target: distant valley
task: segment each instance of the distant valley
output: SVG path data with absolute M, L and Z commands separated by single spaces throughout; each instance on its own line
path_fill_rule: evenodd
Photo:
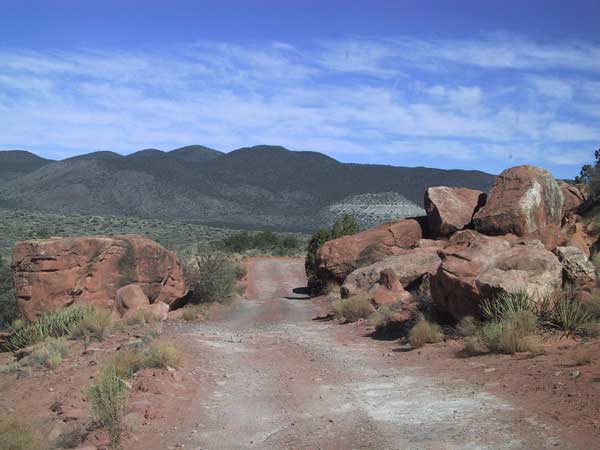
M 198 145 L 194 145 L 167 152 L 154 149 L 147 149 L 125 156 L 110 152 L 96 152 L 59 161 L 51 161 L 24 151 L 0 151 L 0 207 L 49 211 L 55 213 L 73 213 L 168 218 L 221 226 L 306 231 L 330 223 L 346 211 L 356 214 L 362 226 L 369 226 L 382 221 L 421 213 L 424 189 L 436 185 L 460 186 L 488 190 L 494 177 L 481 171 L 447 170 L 343 163 L 317 152 L 292 151 L 276 146 L 256 146 L 225 153 Z

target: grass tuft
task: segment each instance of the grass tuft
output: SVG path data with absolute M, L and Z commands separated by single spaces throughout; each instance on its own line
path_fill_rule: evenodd
M 419 348 L 428 343 L 435 343 L 441 341 L 442 337 L 441 329 L 439 325 L 430 322 L 423 318 L 420 318 L 409 333 L 409 339 L 410 343 L 413 348 Z
M 333 306 L 335 316 L 348 322 L 352 322 L 369 317 L 373 312 L 373 308 L 368 298 L 364 296 L 354 296 L 347 299 L 341 299 L 336 301 Z
M 67 342 L 64 338 L 51 338 L 46 341 L 34 349 L 31 356 L 33 361 L 37 364 L 54 370 L 59 367 L 63 360 L 69 353 L 69 346 Z
M 110 313 L 99 311 L 95 309 L 89 309 L 84 315 L 77 325 L 73 329 L 71 336 L 75 338 L 82 338 L 86 339 L 93 338 L 100 342 L 110 333 L 112 322 Z
M 39 438 L 30 425 L 23 423 L 12 417 L 0 417 L 0 450 L 41 450 L 45 448 Z

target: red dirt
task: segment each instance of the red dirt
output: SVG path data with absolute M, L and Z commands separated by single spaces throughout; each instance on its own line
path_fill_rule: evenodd
M 213 450 L 253 449 L 296 450 L 388 449 L 435 450 L 510 449 L 593 449 L 600 440 L 599 419 L 600 353 L 597 341 L 583 344 L 570 340 L 550 341 L 542 357 L 484 355 L 467 358 L 456 356 L 462 344 L 456 339 L 411 351 L 399 340 L 376 340 L 368 335 L 372 330 L 363 322 L 343 326 L 324 318 L 330 305 L 326 298 L 307 299 L 298 288 L 305 284 L 302 261 L 286 258 L 256 258 L 249 261 L 247 300 L 238 300 L 228 307 L 217 307 L 210 321 L 189 323 L 179 321 L 165 324 L 163 338 L 175 341 L 182 352 L 182 367 L 173 373 L 163 370 L 144 371 L 134 379 L 130 393 L 131 431 L 123 447 L 129 450 L 162 450 L 179 448 Z M 18 380 L 10 374 L 0 374 L 0 407 L 6 411 L 15 410 L 46 434 L 64 420 L 49 408 L 57 401 L 76 411 L 82 423 L 88 419 L 84 393 L 90 379 L 118 347 L 131 338 L 132 329 L 109 338 L 94 352 L 84 354 L 80 343 L 59 369 L 36 371 L 31 377 Z M 583 345 L 592 351 L 592 364 L 579 367 L 570 365 L 576 348 Z M 579 378 L 569 375 L 579 369 Z

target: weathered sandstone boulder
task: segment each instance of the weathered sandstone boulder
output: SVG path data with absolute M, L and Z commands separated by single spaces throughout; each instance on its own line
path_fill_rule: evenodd
M 466 230 L 457 233 L 452 237 L 442 254 L 442 262 L 437 272 L 431 279 L 431 292 L 433 300 L 439 307 L 457 320 L 469 315 L 480 315 L 479 307 L 482 300 L 504 292 L 527 292 L 536 300 L 552 294 L 562 286 L 562 266 L 557 257 L 546 249 L 540 241 L 519 241 L 513 237 L 490 237 L 471 230 Z
M 341 292 L 344 297 L 358 294 L 360 292 L 369 291 L 380 279 L 384 272 L 391 273 L 403 289 L 416 288 L 415 283 L 422 279 L 425 274 L 432 275 L 436 273 L 441 261 L 440 257 L 436 253 L 435 249 L 428 249 L 416 248 L 399 255 L 391 256 L 383 260 L 365 267 L 360 268 L 354 271 L 347 276 L 341 288 Z
M 559 180 L 559 185 L 564 197 L 564 204 L 563 208 L 565 213 L 570 212 L 576 211 L 586 200 L 586 196 L 584 192 L 576 185 L 570 184 Z
M 321 279 L 335 281 L 341 284 L 346 276 L 358 268 L 366 266 L 413 247 L 423 237 L 422 224 L 422 219 L 403 219 L 398 221 L 383 224 L 350 236 L 346 236 L 326 242 L 317 252 L 317 270 Z
M 125 311 L 122 318 L 126 320 L 142 311 L 152 316 L 154 320 L 159 321 L 164 321 L 168 319 L 170 310 L 169 305 L 161 301 L 151 304 L 143 305 L 135 309 L 130 309 Z
M 147 237 L 138 235 L 107 237 L 56 238 L 18 242 L 13 249 L 13 272 L 18 305 L 29 320 L 45 312 L 74 304 L 92 304 L 108 310 L 114 310 L 118 289 L 126 285 L 137 284 L 152 303 L 159 302 L 170 304 L 184 296 L 187 291 L 184 280 L 182 267 L 174 254 Z
M 129 284 L 118 289 L 116 293 L 116 305 L 120 313 L 123 314 L 129 311 L 134 311 L 144 307 L 150 305 L 150 301 L 140 286 L 136 284 Z
M 576 290 L 596 288 L 597 280 L 594 266 L 583 251 L 576 247 L 571 246 L 567 247 L 557 247 L 554 252 L 563 266 L 563 278 L 565 285 Z
M 488 196 L 486 203 L 474 216 L 474 224 L 477 231 L 490 235 L 502 235 L 511 233 L 521 236 L 529 236 L 542 230 L 551 225 L 560 226 L 563 215 L 564 198 L 560 187 L 550 173 L 543 169 L 532 166 L 518 166 L 506 170 L 497 177 Z
M 395 304 L 400 303 L 409 305 L 413 303 L 413 296 L 403 288 L 393 271 L 389 269 L 385 269 L 381 273 L 379 280 L 372 286 L 368 289 L 367 294 L 371 302 L 376 306 Z
M 465 188 L 445 187 L 441 186 L 439 187 L 431 187 L 426 190 L 424 199 L 424 203 L 430 230 L 436 236 L 449 236 L 457 231 L 461 230 L 471 223 L 474 213 L 485 204 L 486 194 L 480 191 Z

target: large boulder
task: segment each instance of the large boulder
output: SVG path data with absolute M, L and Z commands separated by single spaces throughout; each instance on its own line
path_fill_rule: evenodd
M 399 255 L 391 256 L 383 260 L 367 266 L 358 269 L 349 274 L 346 278 L 341 289 L 342 295 L 346 297 L 370 290 L 381 279 L 382 273 L 389 271 L 395 278 L 403 289 L 407 289 L 416 288 L 415 283 L 423 279 L 426 274 L 432 275 L 436 273 L 441 261 L 435 250 L 427 248 L 416 248 Z
M 556 292 L 562 285 L 562 266 L 557 257 L 545 248 L 541 241 L 521 241 L 512 236 L 502 237 L 490 237 L 471 230 L 455 233 L 442 253 L 442 262 L 437 272 L 431 279 L 431 292 L 433 300 L 441 309 L 457 320 L 469 315 L 479 316 L 481 301 L 504 292 L 527 292 L 537 301 Z
M 398 254 L 416 245 L 423 236 L 422 225 L 424 219 L 404 219 L 393 222 L 382 224 L 378 226 L 358 233 L 354 235 L 345 236 L 327 242 L 317 250 L 317 272 L 321 279 L 334 281 L 341 284 L 348 274 L 359 268 L 372 264 L 394 254 Z
M 439 187 L 431 187 L 426 190 L 424 200 L 425 208 L 431 233 L 437 236 L 449 236 L 457 231 L 461 230 L 471 223 L 474 213 L 485 204 L 486 194 L 480 191 L 465 188 L 447 187 L 441 186 Z
M 541 231 L 550 225 L 560 226 L 563 215 L 564 196 L 561 189 L 554 177 L 548 171 L 532 166 L 518 166 L 506 170 L 497 176 L 485 204 L 474 216 L 474 224 L 477 231 L 490 235 L 502 235 L 511 233 L 520 236 L 528 236 Z
M 174 253 L 166 249 L 147 237 L 139 235 L 124 235 L 126 236 L 99 237 L 57 238 L 18 242 L 13 249 L 13 272 L 18 305 L 27 319 L 33 319 L 42 313 L 71 305 L 90 304 L 109 310 L 114 310 L 118 288 L 132 284 L 138 285 L 151 303 L 160 302 L 170 304 L 185 296 L 187 290 L 184 280 L 182 267 Z
M 129 311 L 135 311 L 151 304 L 149 299 L 141 287 L 137 284 L 129 284 L 118 289 L 116 293 L 116 305 L 119 313 L 124 314 Z

